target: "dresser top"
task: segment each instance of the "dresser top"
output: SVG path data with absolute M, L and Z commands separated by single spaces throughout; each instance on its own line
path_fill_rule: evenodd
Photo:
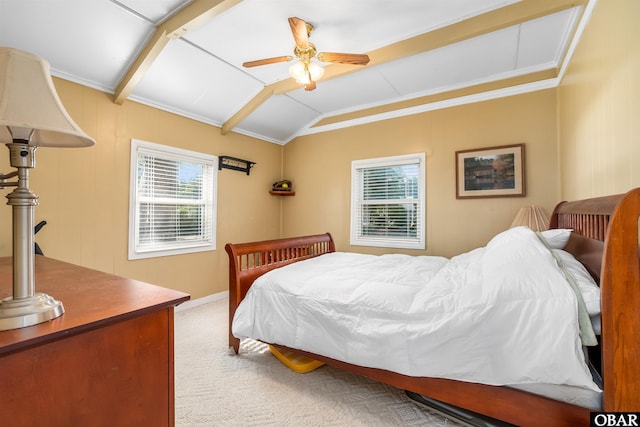
M 32 326 L 0 332 L 0 355 L 26 347 L 39 344 L 91 329 L 100 327 L 137 316 L 175 306 L 189 299 L 189 294 L 139 281 L 110 274 L 41 256 L 35 256 L 35 291 L 45 293 L 62 303 L 65 310 L 64 314 L 50 321 Z M 12 257 L 0 257 L 0 299 L 12 296 Z

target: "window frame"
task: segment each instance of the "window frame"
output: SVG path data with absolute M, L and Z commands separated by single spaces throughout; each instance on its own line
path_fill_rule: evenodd
M 217 207 L 218 157 L 216 156 L 140 140 L 132 139 L 130 155 L 129 212 L 128 255 L 128 259 L 132 260 L 211 251 L 216 250 L 217 220 Z M 211 225 L 211 236 L 206 242 L 199 241 L 191 244 L 183 241 L 173 244 L 159 244 L 154 247 L 146 247 L 142 248 L 138 246 L 139 229 L 138 225 L 139 207 L 141 200 L 138 193 L 138 156 L 141 151 L 161 159 L 189 162 L 207 167 L 209 171 L 209 182 L 202 186 L 210 186 L 210 193 L 204 203 L 210 212 L 204 213 Z
M 356 246 L 363 246 L 425 250 L 426 206 L 425 198 L 426 190 L 426 157 L 425 153 L 410 154 L 352 161 L 351 176 L 351 204 L 350 227 L 350 244 Z M 362 223 L 360 206 L 362 205 L 363 183 L 360 176 L 362 170 L 375 168 L 401 166 L 417 163 L 418 167 L 418 199 L 417 203 L 419 212 L 418 216 L 416 238 L 406 238 L 383 236 L 364 236 L 359 228 Z

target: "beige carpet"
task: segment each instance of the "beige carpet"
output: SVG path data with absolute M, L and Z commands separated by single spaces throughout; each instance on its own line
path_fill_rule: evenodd
M 411 401 L 403 391 L 371 380 L 326 366 L 305 374 L 295 373 L 275 358 L 263 344 L 255 342 L 243 342 L 240 355 L 230 355 L 227 346 L 228 299 L 220 300 L 177 312 L 175 318 L 175 397 L 176 425 L 180 427 L 206 426 L 444 426 L 460 425 Z

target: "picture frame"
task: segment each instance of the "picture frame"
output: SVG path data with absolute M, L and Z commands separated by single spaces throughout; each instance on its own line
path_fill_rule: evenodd
M 500 197 L 522 197 L 526 196 L 525 173 L 525 144 L 508 145 L 466 150 L 456 151 L 456 199 Z

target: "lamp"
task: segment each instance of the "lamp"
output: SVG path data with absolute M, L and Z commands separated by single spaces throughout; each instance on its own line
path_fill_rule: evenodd
M 549 227 L 550 219 L 548 213 L 541 207 L 532 205 L 530 206 L 524 207 L 519 210 L 510 227 L 511 228 L 518 226 L 527 226 L 534 231 L 540 231 L 547 230 Z
M 324 70 L 321 66 L 314 62 L 308 61 L 298 61 L 289 68 L 289 72 L 292 77 L 300 84 L 306 85 L 319 80 L 324 74 Z
M 5 143 L 9 149 L 11 166 L 18 170 L 0 175 L 0 188 L 16 187 L 7 197 L 8 205 L 12 205 L 13 239 L 13 296 L 0 300 L 0 330 L 16 329 L 49 321 L 63 314 L 64 308 L 61 302 L 46 294 L 35 292 L 34 211 L 38 198 L 29 188 L 29 169 L 35 168 L 35 151 L 38 146 L 61 147 L 82 147 L 94 145 L 95 141 L 81 130 L 70 117 L 61 103 L 51 79 L 49 63 L 35 55 L 8 47 L 0 47 L 0 142 Z M 6 181 L 16 176 L 17 181 Z

